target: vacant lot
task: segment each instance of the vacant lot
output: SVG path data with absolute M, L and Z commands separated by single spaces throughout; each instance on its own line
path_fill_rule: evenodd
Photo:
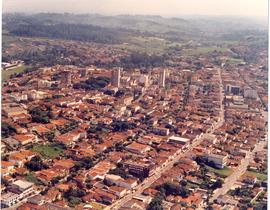
M 6 70 L 2 70 L 2 81 L 5 81 L 9 79 L 11 75 L 15 73 L 17 74 L 23 72 L 27 67 L 28 66 L 22 65 L 11 69 Z
M 206 166 L 208 170 L 218 175 L 226 177 L 232 174 L 233 172 L 233 170 L 227 167 L 225 167 L 222 169 L 218 169 L 208 166 Z
M 64 151 L 60 146 L 51 144 L 46 144 L 48 145 L 40 145 L 34 146 L 32 150 L 35 152 L 39 153 L 42 157 L 49 159 L 53 159 L 58 156 L 63 154 L 63 150 Z
M 246 171 L 245 175 L 256 176 L 257 178 L 258 179 L 262 181 L 268 180 L 267 179 L 267 175 L 265 174 L 260 173 L 253 171 L 247 170 L 249 171 Z

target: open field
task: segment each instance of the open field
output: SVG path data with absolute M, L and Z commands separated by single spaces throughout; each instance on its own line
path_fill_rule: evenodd
M 25 178 L 26 178 L 26 180 L 33 183 L 38 185 L 42 183 L 33 175 L 34 174 L 28 173 Z
M 245 175 L 247 175 L 256 176 L 257 178 L 258 179 L 262 181 L 266 181 L 267 179 L 267 174 L 264 174 L 253 171 L 247 170 L 249 171 L 246 171 Z
M 150 37 L 139 36 L 135 37 L 128 37 L 127 39 L 127 43 L 125 43 L 117 46 L 120 48 L 129 50 L 136 51 L 143 53 L 147 53 L 151 54 L 156 53 L 163 53 L 170 47 L 174 47 L 178 45 L 180 45 L 180 43 L 173 42 L 163 39 L 155 37 Z
M 29 66 L 22 65 L 11 69 L 6 70 L 2 70 L 2 76 L 1 74 L 2 78 L 2 81 L 5 81 L 9 79 L 12 74 L 17 73 L 17 74 L 22 72 Z
M 183 53 L 187 55 L 194 56 L 195 56 L 208 53 L 215 51 L 219 52 L 223 52 L 229 50 L 226 48 L 222 47 L 218 47 L 212 46 L 214 47 L 200 47 L 192 49 L 187 49 L 183 50 Z
M 33 147 L 32 149 L 33 151 L 38 153 L 45 158 L 49 159 L 53 159 L 58 156 L 63 154 L 63 152 L 64 150 L 58 146 L 54 145 L 50 145 L 49 144 L 45 145 L 38 145 Z
M 208 166 L 206 166 L 208 170 L 218 175 L 227 177 L 228 176 L 232 174 L 233 172 L 233 170 L 231 168 L 225 167 L 222 169 L 218 169 Z

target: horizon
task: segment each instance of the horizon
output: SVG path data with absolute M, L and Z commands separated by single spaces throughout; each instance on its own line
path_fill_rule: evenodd
M 9 14 L 20 14 L 27 15 L 46 14 L 58 14 L 65 15 L 63 14 L 78 15 L 97 15 L 109 17 L 124 16 L 146 16 L 153 17 L 172 18 L 182 18 L 186 17 L 191 18 L 202 18 L 206 17 L 206 18 L 210 17 L 223 18 L 221 17 L 230 18 L 250 18 L 252 19 L 257 18 L 266 19 L 269 17 L 267 16 L 259 16 L 239 15 L 212 15 L 200 14 L 196 14 L 176 15 L 172 15 L 146 14 L 132 14 L 126 13 L 112 14 L 94 13 L 88 12 L 90 13 L 76 12 L 52 12 L 49 11 L 45 12 L 5 12 L 1 13 L 4 15 Z
M 139 0 L 89 0 L 47 0 L 46 2 L 35 0 L 7 0 L 3 2 L 2 9 L 3 13 L 14 13 L 14 12 L 30 14 L 41 13 L 62 13 L 85 14 L 100 14 L 108 16 L 125 15 L 150 15 L 166 17 L 197 16 L 224 16 L 257 17 L 268 17 L 268 1 L 264 0 L 236 0 L 238 1 L 230 0 L 221 0 L 223 1 L 207 0 L 199 1 L 195 0 L 191 0 L 187 2 L 183 0 L 170 0 L 166 3 L 162 0 L 149 0 L 145 1 Z

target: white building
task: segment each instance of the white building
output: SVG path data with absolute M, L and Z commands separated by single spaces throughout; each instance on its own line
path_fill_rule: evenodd
M 208 154 L 207 156 L 207 160 L 208 162 L 212 162 L 217 168 L 224 168 L 225 165 L 226 167 L 227 161 L 227 156 L 215 154 Z
M 160 86 L 164 88 L 165 86 L 166 75 L 166 71 L 164 68 L 160 74 Z
M 10 192 L 6 192 L 8 193 L 1 194 L 1 205 L 5 206 L 6 207 L 10 207 L 14 205 L 20 201 L 20 196 L 21 195 Z
M 258 97 L 258 95 L 256 91 L 252 89 L 245 89 L 244 92 L 244 97 L 246 98 L 257 99 Z
M 117 69 L 112 71 L 112 75 L 111 80 L 112 80 L 111 82 L 113 86 L 119 88 L 120 86 L 121 72 L 122 68 L 117 68 Z
M 190 143 L 190 139 L 186 138 L 179 137 L 175 136 L 171 136 L 168 140 L 169 143 L 172 143 L 184 145 L 188 145 Z

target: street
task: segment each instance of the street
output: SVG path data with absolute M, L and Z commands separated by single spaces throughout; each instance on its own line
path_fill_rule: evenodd
M 222 126 L 224 122 L 224 113 L 223 100 L 224 96 L 223 89 L 221 74 L 220 69 L 218 69 L 220 84 L 219 89 L 220 87 L 220 117 L 218 122 L 214 123 L 212 127 L 208 129 L 207 133 L 202 135 L 198 138 L 193 140 L 192 144 L 189 147 L 186 151 L 177 155 L 171 160 L 163 167 L 159 167 L 155 170 L 155 174 L 150 177 L 146 178 L 143 182 L 136 187 L 135 188 L 135 192 L 128 194 L 114 203 L 110 206 L 109 205 L 109 209 L 118 209 L 123 205 L 130 200 L 135 196 L 139 196 L 143 191 L 151 186 L 157 179 L 161 177 L 162 173 L 163 173 L 167 170 L 173 167 L 173 165 L 179 161 L 179 159 L 183 157 L 195 147 L 199 145 L 204 139 L 207 135 L 215 133 L 214 132 L 214 131 Z

